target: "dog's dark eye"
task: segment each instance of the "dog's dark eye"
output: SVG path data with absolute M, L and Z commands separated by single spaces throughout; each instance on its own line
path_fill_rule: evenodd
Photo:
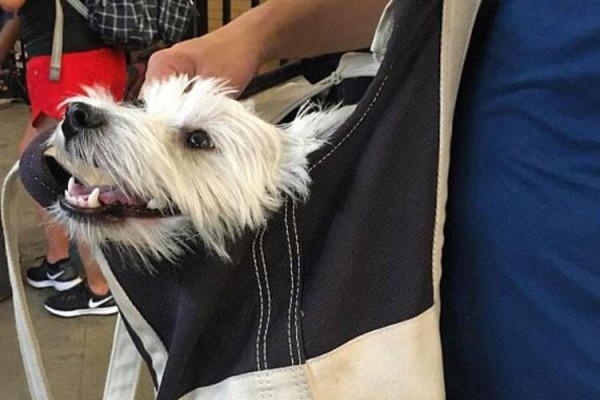
M 142 99 L 134 99 L 129 103 L 133 106 L 137 108 L 145 108 L 146 105 L 144 100 Z
M 201 129 L 200 129 L 189 132 L 187 136 L 186 142 L 189 147 L 197 149 L 210 150 L 214 148 L 214 145 L 207 132 Z

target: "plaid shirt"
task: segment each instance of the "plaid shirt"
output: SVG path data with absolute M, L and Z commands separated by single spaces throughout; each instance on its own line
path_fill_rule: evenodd
M 133 49 L 146 47 L 160 40 L 168 44 L 179 42 L 186 30 L 195 8 L 192 0 L 92 0 L 87 2 L 85 6 L 77 0 L 66 0 L 88 19 L 91 29 L 98 33 L 107 44 Z

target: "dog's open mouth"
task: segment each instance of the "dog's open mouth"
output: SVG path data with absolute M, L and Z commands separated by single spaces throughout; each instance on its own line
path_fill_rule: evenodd
M 72 176 L 66 180 L 70 174 L 52 158 L 46 156 L 46 161 L 58 183 L 64 185 L 65 189 L 59 200 L 59 206 L 73 217 L 107 221 L 114 221 L 126 218 L 158 218 L 178 215 L 179 211 L 155 199 L 144 199 L 127 194 L 116 186 L 110 185 L 88 185 L 78 181 Z
M 175 211 L 153 199 L 149 200 L 137 198 L 127 194 L 115 186 L 107 185 L 86 185 L 76 182 L 74 177 L 71 177 L 68 182 L 67 187 L 59 203 L 61 208 L 71 214 L 88 217 L 99 217 L 130 218 L 134 217 L 141 218 L 163 217 L 175 214 Z
M 58 161 L 57 153 L 54 146 L 48 146 L 48 141 L 54 131 L 47 130 L 34 139 L 21 158 L 21 165 L 20 172 L 23 183 L 29 192 L 40 205 L 47 208 L 58 207 L 69 217 L 96 223 L 115 222 L 128 218 L 156 218 L 176 216 L 182 215 L 179 209 L 168 200 L 160 201 L 149 198 L 145 199 L 127 194 L 127 189 L 121 190 L 108 175 L 97 168 L 79 163 L 73 163 L 67 160 Z

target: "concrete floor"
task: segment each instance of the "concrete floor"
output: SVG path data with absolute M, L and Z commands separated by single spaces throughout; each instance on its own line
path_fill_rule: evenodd
M 43 303 L 46 297 L 55 293 L 52 289 L 37 290 L 27 287 L 27 294 L 35 330 L 41 347 L 43 359 L 54 398 L 60 400 L 94 400 L 102 398 L 103 387 L 112 343 L 112 337 L 115 320 L 114 316 L 105 317 L 91 316 L 67 319 L 52 316 L 43 309 Z M 0 399 L 14 400 L 29 399 L 27 386 L 16 335 L 12 303 L 10 298 L 0 302 Z M 29 118 L 29 108 L 23 104 L 15 104 L 7 108 L 0 109 L 0 177 L 3 179 L 7 171 L 16 159 L 17 148 L 22 132 Z M 19 231 L 23 270 L 29 266 L 38 265 L 45 252 L 41 231 L 38 225 L 32 200 L 22 190 L 19 203 L 21 217 Z M 153 399 L 153 392 L 147 374 L 143 374 L 138 399 Z

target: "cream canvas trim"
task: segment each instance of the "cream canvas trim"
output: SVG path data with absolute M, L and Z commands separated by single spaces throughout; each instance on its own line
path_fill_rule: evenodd
M 436 212 L 433 246 L 433 267 L 434 301 L 439 315 L 439 287 L 442 271 L 441 259 L 444 240 L 443 229 L 446 216 L 445 208 L 448 196 L 448 177 L 453 117 L 461 75 L 472 31 L 481 0 L 445 0 L 443 8 L 441 48 L 440 95 L 440 133 L 438 171 Z
M 103 399 L 108 400 L 116 399 L 123 400 L 134 400 L 139 382 L 139 376 L 141 368 L 142 359 L 126 329 L 124 323 L 119 313 L 116 323 L 112 349 L 105 385 Z
M 387 44 L 393 31 L 394 22 L 393 13 L 393 8 L 396 1 L 392 0 L 385 6 L 377 26 L 370 48 L 373 58 L 379 62 L 381 62 L 387 50 Z
M 308 101 L 314 96 L 327 90 L 345 79 L 357 77 L 374 77 L 381 65 L 369 54 L 348 52 L 342 56 L 336 69 L 333 73 L 315 84 L 311 84 L 307 79 L 302 76 L 296 77 L 286 82 L 261 92 L 242 102 L 253 108 L 256 113 L 264 120 L 274 123 L 278 123 L 292 111 Z
M 192 391 L 181 397 L 181 400 L 227 400 L 231 399 L 240 400 L 309 400 L 313 399 L 310 393 L 306 376 L 304 366 L 293 366 L 283 368 L 259 371 L 235 376 L 213 385 L 199 388 Z
M 160 338 L 136 308 L 116 278 L 103 254 L 97 251 L 94 255 L 109 285 L 111 291 L 119 307 L 120 311 L 135 332 L 152 361 L 152 368 L 156 374 L 156 377 L 159 387 L 162 380 L 168 357 L 168 353 Z M 129 334 L 124 330 L 114 332 L 116 337 L 114 344 L 119 340 L 125 341 L 126 339 L 122 337 Z M 111 365 L 113 361 L 118 362 L 119 357 L 111 357 Z M 135 389 L 127 388 L 130 392 Z M 131 382 L 132 386 L 138 382 Z M 126 390 L 124 385 L 123 390 Z
M 412 319 L 367 333 L 352 340 L 334 350 L 319 357 L 308 360 L 305 365 L 248 373 L 227 379 L 217 384 L 196 389 L 181 398 L 187 400 L 208 400 L 225 399 L 248 400 L 272 399 L 283 400 L 392 400 L 403 399 L 434 400 L 443 399 L 443 393 L 440 346 L 436 312 L 432 308 Z
M 403 399 L 436 400 L 444 398 L 440 337 L 438 333 L 438 319 L 433 307 L 415 318 L 368 333 L 349 342 L 327 354 L 308 361 L 306 365 L 311 389 L 315 399 L 332 400 L 343 400 L 347 399 L 360 400 L 392 400 Z

